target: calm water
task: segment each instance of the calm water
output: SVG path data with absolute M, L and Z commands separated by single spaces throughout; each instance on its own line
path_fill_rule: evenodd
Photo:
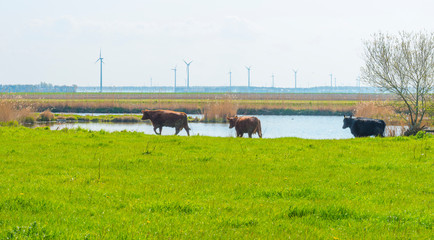
M 257 117 L 261 120 L 263 138 L 296 137 L 310 139 L 337 139 L 354 138 L 348 129 L 342 129 L 343 121 L 343 117 L 339 116 L 283 116 L 261 115 Z M 143 132 L 147 134 L 155 134 L 152 126 L 149 120 L 138 123 L 65 123 L 52 125 L 50 129 L 59 130 L 63 128 L 76 128 L 78 127 L 95 131 L 104 130 L 109 132 L 126 130 L 129 131 Z M 235 129 L 228 129 L 229 124 L 213 123 L 188 123 L 191 129 L 190 134 L 194 135 L 224 137 L 236 137 Z M 162 135 L 173 135 L 175 132 L 175 128 L 163 127 Z M 178 134 L 182 136 L 187 136 L 184 129 Z M 195 117 L 200 115 L 189 115 Z M 253 137 L 258 137 L 256 133 Z M 247 137 L 246 133 L 243 137 Z

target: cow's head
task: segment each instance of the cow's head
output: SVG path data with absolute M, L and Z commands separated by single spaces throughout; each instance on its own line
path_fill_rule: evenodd
M 351 126 L 353 122 L 353 119 L 351 114 L 349 117 L 344 115 L 343 126 L 342 128 L 344 129 L 350 127 L 351 127 Z
M 143 116 L 142 115 L 142 120 L 146 120 L 149 119 L 149 115 L 148 110 L 142 110 Z
M 229 128 L 233 128 L 234 127 L 237 120 L 238 120 L 238 116 L 233 116 L 235 117 L 227 117 L 227 121 L 228 119 L 230 126 L 229 124 Z

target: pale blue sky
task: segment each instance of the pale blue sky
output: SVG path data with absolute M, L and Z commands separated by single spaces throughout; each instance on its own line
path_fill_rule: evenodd
M 104 86 L 149 86 L 151 76 L 155 85 L 168 86 L 173 84 L 173 68 L 176 64 L 178 85 L 184 85 L 186 77 L 184 60 L 194 60 L 190 67 L 190 86 L 219 86 L 228 85 L 229 79 L 228 71 L 232 70 L 233 85 L 247 86 L 247 71 L 244 66 L 252 65 L 251 80 L 253 86 L 271 86 L 271 76 L 274 72 L 276 87 L 294 87 L 293 69 L 298 69 L 298 87 L 330 85 L 330 72 L 335 76 L 338 85 L 355 85 L 362 61 L 362 40 L 379 31 L 395 33 L 401 30 L 412 31 L 426 30 L 434 32 L 434 0 L 392 1 L 369 0 L 361 1 L 328 0 L 288 1 L 281 0 L 249 1 L 222 0 L 218 1 L 190 0 L 99 1 L 0 0 L 0 84 L 34 84 L 45 82 L 60 85 L 99 86 L 99 65 L 95 64 L 101 47 L 104 60 Z

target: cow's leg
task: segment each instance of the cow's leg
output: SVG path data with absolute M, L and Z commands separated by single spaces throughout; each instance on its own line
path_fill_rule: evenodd
M 161 135 L 161 129 L 160 132 L 159 134 L 156 130 L 158 127 L 154 127 L 154 131 L 157 135 Z
M 188 127 L 184 127 L 184 128 L 186 131 L 188 136 L 190 136 L 189 132 L 189 128 Z
M 377 133 L 378 132 L 380 133 L 378 134 L 380 137 L 384 137 L 384 128 L 382 132 L 381 130 L 382 129 L 378 129 Z
M 175 135 L 177 135 L 180 131 L 181 129 L 176 127 L 175 129 L 176 129 Z
M 252 132 L 248 132 L 249 139 L 250 138 L 252 138 Z
M 162 126 L 159 127 L 159 133 L 160 131 L 159 135 L 161 135 L 162 131 Z

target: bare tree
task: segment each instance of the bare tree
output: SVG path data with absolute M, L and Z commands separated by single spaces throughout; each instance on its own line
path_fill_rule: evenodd
M 401 105 L 400 111 L 403 115 L 409 127 L 405 135 L 412 135 L 423 129 L 422 122 L 427 111 L 432 107 L 432 98 L 434 86 L 434 32 L 425 32 L 413 33 L 401 32 L 397 36 L 382 33 L 374 34 L 371 40 L 364 41 L 364 54 L 365 66 L 361 68 L 362 76 L 362 80 L 367 83 L 382 90 L 396 94 L 400 99 Z

